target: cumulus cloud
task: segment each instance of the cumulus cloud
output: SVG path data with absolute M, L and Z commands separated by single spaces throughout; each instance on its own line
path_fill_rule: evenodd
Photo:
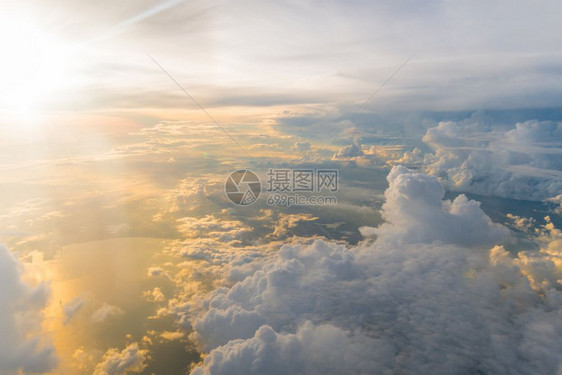
M 522 273 L 526 275 L 530 282 L 531 287 L 536 291 L 550 293 L 551 290 L 562 289 L 562 231 L 554 226 L 550 217 L 548 215 L 545 219 L 546 224 L 539 226 L 531 226 L 529 222 L 519 218 L 516 220 L 527 230 L 533 228 L 533 233 L 536 237 L 536 241 L 541 247 L 539 251 L 520 251 L 515 259 L 509 261 L 509 254 L 502 246 L 496 246 L 491 253 L 498 262 L 509 263 L 520 269 Z
M 390 162 L 391 164 L 400 165 L 409 165 L 411 166 L 421 164 L 423 163 L 423 153 L 420 148 L 416 147 L 413 150 L 404 152 L 400 158 L 396 160 L 391 160 Z
M 452 201 L 443 201 L 445 190 L 436 178 L 419 173 L 415 173 L 402 166 L 397 166 L 392 169 L 387 178 L 390 187 L 385 191 L 385 202 L 382 208 L 382 216 L 388 221 L 373 232 L 387 241 L 392 239 L 402 243 L 429 243 L 433 242 L 448 243 L 455 243 L 463 245 L 489 245 L 500 241 L 508 235 L 508 230 L 500 225 L 492 223 L 491 219 L 480 209 L 480 203 L 476 201 L 467 199 L 464 195 L 460 195 Z M 367 228 L 361 228 L 364 233 Z
M 190 287 L 203 281 L 212 281 L 213 285 L 218 286 L 241 280 L 254 272 L 262 266 L 257 260 L 262 260 L 275 251 L 281 242 L 273 240 L 259 245 L 237 246 L 227 243 L 222 243 L 216 240 L 203 238 L 196 240 L 190 240 L 178 242 L 173 246 L 172 251 L 180 257 L 187 260 L 188 266 L 183 268 L 173 277 L 175 281 L 181 283 L 182 287 Z
M 148 357 L 148 350 L 140 349 L 138 343 L 132 343 L 120 352 L 118 349 L 112 348 L 110 349 L 104 354 L 102 359 L 96 366 L 93 373 L 95 375 L 114 375 L 132 373 L 141 373 L 146 367 L 145 361 Z
M 195 238 L 206 237 L 215 239 L 226 242 L 239 241 L 244 235 L 252 232 L 251 228 L 245 225 L 240 220 L 221 220 L 213 215 L 207 215 L 201 218 L 193 217 L 185 217 L 178 220 L 178 231 L 188 238 Z
M 560 124 L 546 121 L 528 121 L 516 124 L 513 129 L 506 131 L 493 131 L 477 123 L 466 122 L 441 122 L 437 127 L 429 129 L 422 140 L 433 148 L 434 152 L 425 155 L 424 160 L 426 172 L 439 177 L 446 187 L 454 190 L 519 199 L 536 200 L 544 200 L 558 195 L 562 188 L 562 128 Z M 405 158 L 414 155 L 404 155 Z
M 63 308 L 64 319 L 63 322 L 65 325 L 69 323 L 79 311 L 83 308 L 87 301 L 84 296 L 78 296 L 73 299 L 64 305 Z
M 96 323 L 100 323 L 106 321 L 109 317 L 116 316 L 124 314 L 124 311 L 120 308 L 116 306 L 110 305 L 105 303 L 93 312 L 91 316 L 91 320 Z
M 24 272 L 22 264 L 4 247 L 0 246 L 0 300 L 0 373 L 16 373 L 20 370 L 27 373 L 40 373 L 47 372 L 55 367 L 58 361 L 54 346 L 41 334 L 42 311 L 46 304 L 50 293 L 48 285 L 43 283 L 32 287 L 23 281 Z
M 93 368 L 98 362 L 101 358 L 104 353 L 96 349 L 88 350 L 87 351 L 84 347 L 80 347 L 75 350 L 72 356 L 73 366 L 75 367 L 83 373 L 87 372 Z
M 200 206 L 209 195 L 207 187 L 210 183 L 209 181 L 201 178 L 193 178 L 187 177 L 187 178 L 180 180 L 176 188 L 171 193 L 169 197 L 171 203 L 170 212 L 179 212 L 192 210 Z
M 292 229 L 298 227 L 300 223 L 314 221 L 318 219 L 318 218 L 310 214 L 288 214 L 278 213 L 277 216 L 276 221 L 273 232 L 267 235 L 270 238 L 280 238 L 288 235 Z
M 555 208 L 554 211 L 555 214 L 562 215 L 562 194 L 560 194 L 556 196 L 548 199 L 548 201 L 558 205 L 559 206 Z
M 318 240 L 308 244 L 285 245 L 275 254 L 260 260 L 261 267 L 238 282 L 177 306 L 175 311 L 192 329 L 191 337 L 201 348 L 209 353 L 191 374 L 264 374 L 287 374 L 428 373 L 436 374 L 473 373 L 548 374 L 557 372 L 561 364 L 559 348 L 562 344 L 562 294 L 560 288 L 560 242 L 557 229 L 547 225 L 540 250 L 510 254 L 503 243 L 508 230 L 491 222 L 476 203 L 461 196 L 451 202 L 443 201 L 443 189 L 436 178 L 413 172 L 403 167 L 394 167 L 389 175 L 384 215 L 387 222 L 376 229 L 377 240 L 363 243 L 354 248 Z
M 143 293 L 143 297 L 144 297 L 150 302 L 162 302 L 166 299 L 161 289 L 157 287 L 156 287 L 152 290 L 144 291 Z
M 345 146 L 341 147 L 339 151 L 334 155 L 334 159 L 339 159 L 354 158 L 359 157 L 364 155 L 361 145 L 360 145 L 356 143 L 352 143 L 352 144 Z
M 147 271 L 147 276 L 150 277 L 157 277 L 162 275 L 166 275 L 165 271 L 160 267 L 149 267 Z
M 384 356 L 392 354 L 392 348 L 387 347 L 387 353 L 382 350 L 374 354 L 369 347 L 377 342 L 360 334 L 351 336 L 348 332 L 328 324 L 315 326 L 308 320 L 298 328 L 296 334 L 284 333 L 278 333 L 268 325 L 261 326 L 255 333 L 253 337 L 247 340 L 232 340 L 218 351 L 213 351 L 205 358 L 203 366 L 196 368 L 191 374 L 196 375 L 227 374 L 233 375 L 260 374 L 282 375 L 287 374 L 319 374 L 371 373 L 376 360 L 385 362 Z M 223 361 L 224 357 L 228 357 L 228 361 Z M 390 356 L 385 361 L 390 362 Z
M 163 331 L 165 332 L 160 333 L 159 336 L 162 340 L 168 341 L 172 341 L 181 340 L 185 338 L 185 334 L 181 332 Z

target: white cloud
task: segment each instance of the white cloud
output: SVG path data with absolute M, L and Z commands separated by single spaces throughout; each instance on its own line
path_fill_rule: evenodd
M 479 202 L 467 199 L 464 195 L 460 195 L 452 201 L 443 201 L 445 191 L 436 178 L 419 173 L 415 173 L 402 166 L 397 166 L 392 169 L 387 178 L 390 187 L 385 191 L 386 201 L 382 208 L 383 218 L 387 221 L 375 230 L 376 234 L 386 241 L 395 240 L 401 243 L 454 243 L 462 245 L 490 245 L 500 241 L 508 235 L 508 230 L 500 225 L 492 223 L 490 219 L 480 208 Z
M 27 373 L 40 373 L 47 372 L 55 367 L 58 361 L 54 346 L 41 333 L 42 311 L 46 304 L 50 291 L 48 285 L 43 283 L 32 287 L 23 281 L 23 265 L 4 247 L 0 245 L 0 307 L 0 373 L 16 373 L 21 370 Z
M 417 147 L 415 147 L 412 151 L 408 151 L 404 152 L 402 156 L 398 159 L 393 161 L 389 161 L 393 164 L 398 165 L 417 165 L 423 163 L 423 152 Z
M 558 124 L 551 122 L 528 121 L 516 124 L 514 129 L 506 131 L 493 131 L 477 123 L 467 121 L 458 123 L 442 122 L 436 127 L 428 130 L 422 140 L 427 143 L 434 149 L 434 154 L 425 154 L 425 167 L 427 172 L 438 177 L 449 189 L 510 198 L 533 200 L 543 200 L 558 195 L 562 189 L 562 127 Z
M 203 262 L 204 266 L 197 264 L 194 266 L 186 268 L 174 276 L 174 280 L 181 280 L 180 283 L 187 285 L 193 285 L 194 281 L 211 280 L 217 286 L 234 281 L 242 280 L 247 276 L 253 273 L 261 266 L 257 259 L 263 259 L 275 251 L 280 242 L 273 240 L 261 245 L 241 246 L 233 246 L 229 243 L 225 243 L 213 239 L 201 238 L 200 239 L 183 241 L 177 243 L 173 248 L 173 252 L 182 258 L 186 259 L 190 262 Z
M 124 314 L 124 311 L 120 308 L 116 306 L 110 305 L 105 303 L 93 312 L 91 316 L 91 320 L 96 323 L 100 323 L 105 321 L 110 317 Z
M 560 205 L 554 209 L 554 213 L 560 215 L 562 215 L 562 194 L 560 194 L 556 196 L 549 199 L 547 200 L 554 203 L 555 204 Z
M 82 308 L 86 304 L 87 300 L 84 296 L 77 296 L 63 306 L 64 320 L 63 322 L 66 326 L 74 317 Z
M 104 355 L 101 361 L 96 366 L 93 373 L 95 375 L 114 375 L 132 373 L 141 373 L 146 367 L 145 361 L 146 361 L 148 354 L 148 350 L 139 349 L 138 343 L 132 343 L 121 351 L 114 348 L 108 350 Z
M 203 366 L 195 369 L 191 375 L 216 375 L 227 374 L 231 375 L 262 374 L 282 375 L 287 374 L 319 374 L 371 373 L 378 362 L 391 362 L 392 348 L 388 346 L 377 353 L 373 353 L 370 348 L 374 345 L 385 346 L 384 342 L 361 335 L 352 335 L 348 332 L 329 324 L 314 326 L 309 320 L 300 326 L 295 334 L 283 333 L 278 333 L 268 325 L 261 326 L 255 333 L 253 337 L 247 340 L 234 340 L 217 350 L 212 352 L 205 358 Z
M 192 374 L 262 374 L 267 368 L 269 373 L 331 374 L 362 373 L 513 373 L 520 374 L 555 373 L 562 363 L 558 348 L 562 345 L 562 295 L 559 284 L 561 269 L 559 232 L 550 224 L 546 229 L 540 252 L 523 252 L 513 257 L 499 244 L 507 233 L 506 229 L 491 222 L 475 202 L 462 197 L 452 202 L 442 202 L 443 190 L 436 179 L 396 166 L 390 173 L 384 213 L 387 223 L 377 228 L 378 239 L 347 250 L 344 246 L 318 240 L 309 245 L 299 244 L 285 245 L 275 254 L 260 261 L 261 267 L 245 278 L 229 287 L 218 288 L 199 300 L 191 299 L 175 309 L 182 321 L 191 323 L 191 338 L 210 354 Z
M 339 151 L 334 155 L 334 159 L 339 159 L 354 158 L 359 157 L 364 155 L 361 145 L 355 144 L 357 143 L 352 143 L 352 144 L 345 146 L 341 147 Z

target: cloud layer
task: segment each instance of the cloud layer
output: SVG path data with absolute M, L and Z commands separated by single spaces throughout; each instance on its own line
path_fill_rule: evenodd
M 375 229 L 376 240 L 367 241 L 354 248 L 318 240 L 310 244 L 283 245 L 277 254 L 259 260 L 261 267 L 245 278 L 229 287 L 222 287 L 178 307 L 175 312 L 193 328 L 192 339 L 209 354 L 192 374 L 286 374 L 427 373 L 441 374 L 460 373 L 479 373 L 547 374 L 558 371 L 560 364 L 562 294 L 560 288 L 561 265 L 559 260 L 562 251 L 559 231 L 551 225 L 545 227 L 541 238 L 542 250 L 511 254 L 502 247 L 507 234 L 506 229 L 491 222 L 476 203 L 461 196 L 452 202 L 442 201 L 443 191 L 436 178 L 413 172 L 403 167 L 394 167 L 390 174 L 383 213 L 387 223 Z
M 477 123 L 467 122 L 441 122 L 437 127 L 429 129 L 422 140 L 433 148 L 434 154 L 425 154 L 424 161 L 427 172 L 438 177 L 448 188 L 458 191 L 465 191 L 488 195 L 494 195 L 509 198 L 535 200 L 544 200 L 558 195 L 562 188 L 562 126 L 553 122 L 526 121 L 515 125 L 513 129 L 506 131 L 492 131 Z

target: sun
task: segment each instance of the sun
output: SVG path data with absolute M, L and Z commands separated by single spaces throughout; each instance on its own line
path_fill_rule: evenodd
M 68 83 L 67 72 L 69 57 L 69 47 L 49 34 L 48 30 L 43 30 L 24 18 L 13 15 L 3 15 L 0 19 L 0 45 L 2 49 L 2 56 L 0 60 L 0 112 L 12 114 L 29 115 L 38 109 L 47 99 L 52 100 L 54 95 Z

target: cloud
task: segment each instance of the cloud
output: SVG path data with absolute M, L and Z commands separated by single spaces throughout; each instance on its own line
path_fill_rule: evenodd
M 492 223 L 491 219 L 480 209 L 480 203 L 473 200 L 469 200 L 463 195 L 459 195 L 452 201 L 443 201 L 445 190 L 436 178 L 419 173 L 415 173 L 402 166 L 397 166 L 392 169 L 387 178 L 390 187 L 384 192 L 386 201 L 383 205 L 382 210 L 383 217 L 387 222 L 376 229 L 375 233 L 386 241 L 395 240 L 401 243 L 453 243 L 470 246 L 479 245 L 489 245 L 499 242 L 508 236 L 508 230 L 500 225 Z
M 556 228 L 552 222 L 551 218 L 547 216 L 544 225 L 534 227 L 534 234 L 540 247 L 539 252 L 527 251 L 522 251 L 517 254 L 517 258 L 510 261 L 508 252 L 502 246 L 496 246 L 492 251 L 497 262 L 507 263 L 511 262 L 512 266 L 519 268 L 524 275 L 529 279 L 531 287 L 538 292 L 559 289 L 562 283 L 562 231 Z M 518 223 L 528 230 L 529 226 L 528 222 L 523 221 L 522 218 L 518 218 Z
M 305 152 L 311 150 L 311 143 L 308 141 L 297 141 L 299 142 L 295 142 L 293 148 L 297 151 L 301 152 Z
M 392 161 L 392 164 L 399 165 L 415 165 L 423 163 L 423 152 L 417 147 L 415 147 L 412 151 L 408 151 L 404 152 L 402 156 L 398 159 L 394 161 Z
M 310 214 L 291 214 L 277 213 L 276 221 L 273 232 L 267 235 L 268 238 L 279 238 L 287 236 L 291 231 L 293 229 L 297 227 L 302 223 L 307 222 L 316 221 L 318 218 Z M 273 219 L 275 214 L 271 211 L 266 211 L 266 215 L 271 213 L 270 219 Z
M 73 299 L 67 303 L 63 306 L 64 321 L 63 322 L 65 325 L 68 324 L 87 302 L 86 298 L 83 296 L 78 296 Z
M 58 360 L 54 347 L 41 332 L 41 325 L 43 318 L 42 311 L 46 304 L 50 294 L 49 288 L 47 284 L 42 283 L 32 287 L 23 281 L 24 274 L 23 266 L 4 246 L 0 246 L 0 282 L 2 286 L 0 290 L 0 341 L 0 373 L 16 373 L 21 370 L 27 373 L 41 373 L 51 371 L 57 364 Z
M 361 147 L 362 146 L 355 143 L 345 146 L 341 147 L 339 151 L 334 155 L 334 159 L 342 159 L 359 157 L 364 155 L 364 154 Z
M 152 290 L 145 291 L 144 290 L 143 295 L 148 301 L 153 302 L 162 302 L 166 299 L 163 293 L 160 288 L 156 287 Z
M 511 130 L 492 130 L 474 121 L 454 122 L 440 122 L 437 127 L 429 129 L 422 139 L 435 151 L 424 156 L 425 169 L 429 173 L 439 177 L 443 184 L 449 189 L 510 198 L 530 200 L 544 200 L 558 195 L 562 188 L 562 125 L 553 122 L 532 120 L 515 124 Z
M 127 53 L 126 46 L 142 45 L 157 52 L 159 61 L 180 81 L 188 80 L 196 98 L 208 106 L 295 106 L 299 103 L 320 103 L 324 106 L 333 105 L 334 98 L 356 103 L 362 100 L 409 55 L 421 45 L 425 48 L 391 83 L 373 104 L 381 108 L 462 109 L 481 107 L 501 107 L 557 106 L 560 100 L 560 90 L 556 83 L 561 59 L 550 51 L 561 49 L 561 43 L 556 37 L 557 20 L 552 15 L 562 11 L 556 2 L 543 9 L 536 9 L 531 1 L 520 1 L 515 4 L 503 1 L 487 5 L 486 10 L 478 3 L 465 4 L 442 2 L 421 6 L 408 0 L 389 5 L 363 1 L 350 3 L 332 3 L 321 9 L 309 3 L 274 2 L 265 4 L 250 1 L 236 6 L 225 2 L 211 5 L 185 4 L 155 15 L 126 29 L 109 51 Z M 115 108 L 184 107 L 184 97 L 163 85 L 161 75 L 147 60 L 117 64 L 93 47 L 93 58 L 80 62 L 83 73 L 102 72 L 98 89 L 93 91 L 86 102 L 76 95 L 67 97 L 65 108 Z M 107 30 L 120 29 L 131 19 L 145 14 L 152 6 L 144 1 L 122 8 L 114 6 L 101 10 L 97 3 L 76 9 L 64 1 L 52 9 L 54 20 L 78 19 L 80 27 L 71 30 L 81 35 L 96 34 L 94 25 L 107 25 Z M 177 51 L 177 44 L 187 42 L 199 52 L 199 58 L 191 61 L 189 72 L 182 70 L 183 62 L 191 56 L 189 51 Z M 209 64 L 227 64 L 237 68 L 226 72 L 225 81 L 217 80 Z M 60 35 L 69 34 L 64 22 L 54 21 Z M 118 77 L 126 77 L 127 85 L 116 86 Z M 213 53 L 220 42 L 225 56 Z M 328 41 L 322 37 L 335 31 L 339 34 Z M 216 20 L 220 20 L 228 27 L 215 29 Z M 509 17 L 500 17 L 509 5 Z M 237 90 L 227 83 L 235 78 Z M 41 14 L 42 4 L 32 13 Z M 239 39 L 249 41 L 244 45 L 238 44 Z M 147 87 L 163 88 L 150 91 Z M 532 24 L 542 28 L 525 27 Z
M 185 178 L 178 183 L 178 185 L 174 190 L 171 195 L 172 204 L 171 205 L 170 211 L 175 212 L 183 212 L 197 208 L 203 203 L 208 196 L 207 186 L 211 183 L 207 180 L 199 178 Z
M 165 272 L 163 268 L 159 267 L 149 267 L 147 271 L 147 276 L 150 277 L 157 277 L 162 276 L 166 278 L 169 278 L 169 275 Z
M 191 374 L 263 374 L 266 368 L 268 373 L 332 374 L 379 373 L 514 373 L 519 374 L 556 373 L 562 363 L 558 348 L 562 345 L 562 295 L 559 284 L 562 269 L 559 231 L 551 223 L 546 225 L 540 240 L 541 250 L 511 254 L 505 250 L 506 229 L 491 222 L 476 203 L 461 196 L 451 202 L 443 201 L 443 189 L 436 178 L 411 171 L 403 167 L 395 167 L 390 171 L 383 213 L 387 222 L 376 229 L 377 240 L 362 243 L 353 248 L 320 240 L 307 244 L 283 245 L 277 253 L 256 261 L 262 265 L 245 278 L 226 287 L 217 288 L 199 299 L 193 298 L 176 307 L 175 312 L 182 321 L 190 323 L 191 337 L 208 355 Z
M 175 332 L 169 331 L 165 331 L 161 333 L 160 332 L 159 337 L 162 339 L 166 341 L 170 341 L 181 340 L 185 338 L 185 334 L 182 332 Z
M 229 282 L 242 280 L 259 268 L 261 264 L 255 260 L 263 259 L 276 250 L 280 242 L 275 240 L 259 245 L 234 246 L 230 243 L 224 243 L 213 239 L 199 238 L 201 239 L 177 242 L 171 249 L 176 255 L 188 261 L 189 266 L 184 268 L 174 276 L 174 280 L 188 287 L 196 283 L 204 282 L 205 286 L 210 279 L 215 287 Z
M 124 311 L 120 308 L 116 306 L 110 305 L 105 303 L 93 312 L 91 316 L 91 320 L 96 323 L 101 323 L 108 319 L 109 317 L 116 316 L 124 314 Z
M 238 220 L 221 220 L 213 215 L 207 215 L 203 218 L 189 217 L 178 219 L 178 231 L 184 236 L 188 238 L 195 238 L 206 237 L 216 239 L 220 241 L 228 242 L 239 241 L 243 236 L 252 232 L 251 228 L 247 226 L 242 222 Z
M 104 354 L 102 359 L 96 366 L 93 373 L 95 375 L 114 375 L 132 373 L 141 373 L 146 367 L 145 361 L 148 357 L 148 350 L 139 349 L 138 343 L 131 343 L 126 348 L 121 351 L 114 348 L 110 349 Z
M 560 194 L 556 196 L 548 199 L 548 201 L 558 205 L 559 206 L 555 208 L 554 211 L 555 214 L 562 215 L 562 194 Z
M 101 358 L 104 353 L 96 349 L 88 350 L 87 351 L 84 347 L 80 347 L 75 350 L 72 356 L 73 366 L 75 367 L 83 373 L 93 368 Z
M 203 366 L 195 369 L 191 375 L 231 374 L 229 375 L 262 374 L 282 375 L 287 374 L 335 374 L 358 373 L 372 373 L 373 367 L 379 361 L 385 361 L 384 354 L 392 355 L 392 347 L 386 347 L 387 353 L 381 350 L 375 355 L 369 348 L 378 342 L 360 334 L 351 336 L 346 331 L 328 324 L 315 326 L 309 320 L 298 328 L 296 334 L 278 333 L 269 326 L 263 325 L 256 331 L 254 336 L 247 340 L 232 340 L 218 351 L 213 351 L 204 359 Z M 388 356 L 385 362 L 391 362 Z

